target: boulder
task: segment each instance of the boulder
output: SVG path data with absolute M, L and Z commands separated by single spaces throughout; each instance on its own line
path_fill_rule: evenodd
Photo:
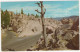
M 77 34 L 73 39 L 69 41 L 69 42 L 66 46 L 67 48 L 75 50 L 79 50 L 79 34 Z

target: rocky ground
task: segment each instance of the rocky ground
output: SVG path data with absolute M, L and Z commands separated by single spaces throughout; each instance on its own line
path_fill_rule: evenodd
M 74 23 L 70 18 L 70 22 L 69 19 L 66 19 L 63 24 L 62 22 L 52 19 L 45 19 L 46 33 L 47 37 L 46 35 L 46 43 L 47 47 L 45 49 L 44 43 L 44 39 L 42 35 L 41 37 L 36 44 L 37 45 L 32 47 L 32 48 L 26 50 L 78 50 L 79 48 L 79 26 L 78 28 L 79 24 L 79 20 L 77 17 L 77 19 Z M 68 20 L 67 22 L 69 23 L 66 23 L 65 21 Z M 35 47 L 35 48 L 34 49 L 34 47 Z
M 36 45 L 32 46 L 30 47 L 32 48 L 26 49 L 27 51 L 38 50 L 38 51 L 41 50 L 78 50 L 79 48 L 79 18 L 77 18 L 77 20 L 75 22 L 71 19 L 63 19 L 60 21 L 50 18 L 45 18 L 45 22 L 46 32 L 46 48 L 44 45 L 44 39 L 42 35 L 41 36 L 39 40 L 37 41 Z M 39 18 L 35 18 L 35 16 L 20 15 L 14 15 L 12 20 L 11 23 L 12 26 L 11 27 L 12 30 L 18 34 L 17 37 L 25 37 L 34 35 L 38 33 L 41 33 L 42 31 L 42 26 L 41 19 Z M 2 32 L 5 32 L 3 30 L 2 28 Z M 8 30 L 10 30 L 9 27 Z M 5 37 L 4 35 L 3 37 Z

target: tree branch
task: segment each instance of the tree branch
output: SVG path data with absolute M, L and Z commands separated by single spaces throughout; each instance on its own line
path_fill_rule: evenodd
M 44 7 L 44 15 L 46 11 L 46 10 Z
M 39 9 L 35 10 L 37 12 L 41 14 L 42 13 L 37 10 Z
M 40 3 L 43 3 L 43 1 L 40 1 Z
M 44 7 L 43 4 L 43 1 L 39 1 L 41 2 L 39 3 L 43 5 L 41 7 Z
M 39 2 L 38 2 L 36 3 L 34 4 L 37 4 L 40 8 L 41 6 Z

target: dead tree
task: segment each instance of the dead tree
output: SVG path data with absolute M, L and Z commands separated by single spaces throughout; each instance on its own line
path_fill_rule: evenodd
M 38 12 L 41 16 L 42 23 L 42 27 L 43 31 L 42 31 L 44 39 L 44 45 L 46 48 L 46 31 L 44 21 L 44 15 L 46 11 L 46 10 L 43 5 L 43 1 L 38 2 L 36 4 L 40 7 L 41 11 L 40 13 L 38 9 L 34 11 Z

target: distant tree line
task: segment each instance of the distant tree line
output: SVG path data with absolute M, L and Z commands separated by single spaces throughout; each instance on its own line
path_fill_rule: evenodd
M 28 16 L 33 15 L 31 16 L 35 16 L 35 18 L 39 18 L 40 16 L 38 14 L 34 15 L 35 14 L 29 14 L 28 12 Z M 21 14 L 24 14 L 23 9 L 22 7 L 21 12 Z
M 1 27 L 3 28 L 7 28 L 10 24 L 10 17 L 12 17 L 12 13 L 10 16 L 9 11 L 5 10 L 6 11 L 1 10 Z M 26 15 L 30 16 L 31 15 L 36 17 L 34 18 L 38 18 L 41 17 L 37 14 L 35 15 L 33 14 L 29 14 L 29 13 Z M 20 14 L 24 14 L 23 10 L 22 8 Z M 16 16 L 18 14 L 16 10 Z
M 28 12 L 28 16 L 33 15 L 31 16 L 35 16 L 36 17 L 34 18 L 38 18 L 41 17 L 37 14 L 35 15 L 33 14 L 29 14 Z

